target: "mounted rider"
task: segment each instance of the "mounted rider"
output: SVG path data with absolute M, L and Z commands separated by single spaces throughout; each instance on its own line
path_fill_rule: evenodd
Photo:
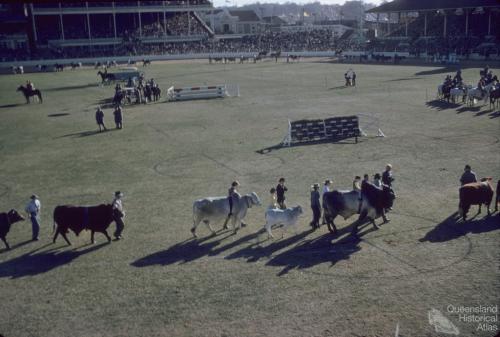
M 30 92 L 31 92 L 35 90 L 35 88 L 33 82 L 32 82 L 29 80 L 27 80 L 26 83 L 26 87 L 29 93 Z
M 453 79 L 454 82 L 458 84 L 462 83 L 463 79 L 461 75 L 461 70 L 459 70 L 461 69 L 457 70 L 456 74 Z

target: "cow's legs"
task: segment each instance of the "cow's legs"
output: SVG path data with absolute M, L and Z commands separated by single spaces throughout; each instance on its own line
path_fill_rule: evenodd
M 241 220 L 234 216 L 233 217 L 232 223 L 233 225 L 233 230 L 235 234 L 241 227 Z M 238 222 L 238 227 L 236 227 L 236 223 Z
M 337 229 L 334 223 L 334 220 L 336 216 L 336 214 L 330 216 L 325 214 L 325 219 L 327 226 L 329 230 L 332 234 L 336 234 L 337 230 Z
M 111 237 L 108 235 L 107 230 L 103 230 L 105 231 L 101 232 L 105 235 L 108 241 L 109 244 L 111 241 Z
M 265 226 L 264 226 L 268 234 L 268 239 L 270 238 L 274 238 L 274 237 L 271 230 L 272 225 L 268 222 L 266 220 L 266 222 Z
M 209 229 L 212 233 L 212 235 L 216 235 L 216 231 L 211 227 L 209 220 L 204 220 L 205 223 Z
M 481 204 L 479 204 L 477 215 L 478 214 L 482 213 L 481 212 Z
M 194 238 L 198 237 L 197 236 L 195 232 L 196 232 L 196 229 L 200 222 L 200 219 L 196 218 L 194 218 L 193 223 L 193 227 L 191 229 L 191 233 L 192 233 Z
M 59 228 L 56 228 L 55 234 L 53 238 L 53 243 L 55 243 L 58 235 L 59 235 Z
M 95 242 L 94 236 L 95 232 L 94 230 L 91 230 L 91 244 L 94 244 Z
M 9 246 L 8 242 L 7 242 L 5 237 L 2 237 L 1 239 L 4 243 L 6 247 L 7 250 L 10 250 L 10 246 Z
M 68 239 L 65 232 L 61 231 L 60 233 L 64 239 L 67 243 L 68 245 L 72 245 L 70 241 Z
M 487 215 L 490 216 L 491 214 L 490 206 L 491 202 L 489 203 L 485 203 L 485 205 L 487 208 Z

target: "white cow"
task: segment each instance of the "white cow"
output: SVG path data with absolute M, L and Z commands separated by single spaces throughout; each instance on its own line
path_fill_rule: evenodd
M 286 228 L 291 226 L 295 226 L 295 232 L 296 228 L 297 221 L 299 217 L 303 212 L 301 206 L 296 206 L 296 207 L 284 209 L 274 208 L 269 208 L 266 210 L 265 217 L 266 221 L 265 228 L 268 234 L 268 238 L 274 238 L 271 231 L 273 225 L 282 225 L 283 227 L 282 238 Z
M 195 232 L 198 225 L 202 221 L 207 225 L 213 234 L 216 234 L 209 222 L 222 221 L 226 220 L 230 210 L 229 202 L 227 197 L 209 197 L 197 200 L 193 204 L 193 226 L 191 230 L 194 237 L 197 237 Z M 240 228 L 242 219 L 246 216 L 247 210 L 254 205 L 261 205 L 260 199 L 255 192 L 243 196 L 238 200 L 233 200 L 233 207 L 231 219 L 234 231 L 237 232 L 236 224 L 238 224 L 238 228 Z

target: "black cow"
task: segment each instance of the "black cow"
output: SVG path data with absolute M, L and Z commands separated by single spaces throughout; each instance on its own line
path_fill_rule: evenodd
M 329 230 L 335 234 L 337 230 L 333 220 L 339 215 L 346 219 L 355 214 L 359 214 L 358 220 L 354 223 L 353 234 L 356 234 L 358 230 L 358 225 L 368 218 L 375 228 L 378 228 L 374 220 L 382 216 L 384 208 L 392 207 L 395 195 L 392 189 L 384 184 L 382 188 L 379 188 L 370 183 L 364 183 L 362 187 L 362 192 L 352 191 L 339 191 L 325 192 L 323 196 L 323 205 L 325 212 L 325 217 Z
M 5 213 L 0 213 L 0 238 L 4 243 L 7 249 L 11 249 L 7 241 L 6 240 L 6 236 L 9 231 L 12 224 L 17 222 L 20 221 L 24 220 L 24 216 L 23 218 L 15 209 L 11 209 L 9 212 Z
M 86 229 L 91 231 L 91 242 L 94 243 L 94 233 L 99 232 L 103 233 L 110 243 L 111 239 L 107 232 L 109 225 L 114 221 L 112 205 L 108 204 L 100 204 L 102 205 L 84 207 L 68 205 L 57 206 L 54 210 L 53 214 L 55 235 L 54 234 L 53 242 L 55 243 L 57 236 L 61 234 L 69 246 L 71 244 L 66 235 L 69 228 L 78 236 L 82 230 Z

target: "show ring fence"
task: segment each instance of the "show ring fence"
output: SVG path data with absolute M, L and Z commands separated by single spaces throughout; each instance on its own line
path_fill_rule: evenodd
M 342 117 L 333 117 L 325 119 L 289 121 L 288 133 L 283 142 L 283 146 L 290 146 L 293 144 L 312 142 L 331 141 L 336 141 L 354 137 L 357 144 L 358 140 L 358 137 L 364 134 L 363 133 L 359 126 L 359 121 L 358 116 L 344 116 Z

